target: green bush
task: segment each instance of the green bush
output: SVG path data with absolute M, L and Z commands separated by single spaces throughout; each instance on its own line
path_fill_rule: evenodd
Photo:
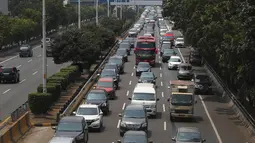
M 52 102 L 56 101 L 59 97 L 61 93 L 61 85 L 58 83 L 47 83 L 46 88 L 47 88 L 47 92 L 51 94 L 52 96 Z M 42 84 L 40 84 L 37 89 L 38 94 L 39 93 L 42 93 L 43 91 Z
M 62 89 L 65 90 L 66 90 L 67 87 L 69 83 L 68 82 L 68 77 L 58 76 L 60 75 L 55 74 L 54 75 L 50 77 L 47 79 L 47 83 L 56 83 L 60 84 Z
M 39 114 L 46 113 L 49 108 L 52 104 L 53 103 L 52 100 L 52 95 L 49 93 L 32 93 L 28 95 L 28 101 L 31 112 L 35 114 Z

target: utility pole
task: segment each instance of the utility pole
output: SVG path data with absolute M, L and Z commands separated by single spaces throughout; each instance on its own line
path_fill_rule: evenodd
M 99 23 L 98 16 L 98 0 L 96 0 L 96 25 L 100 24 Z
M 120 5 L 121 3 L 120 10 L 120 19 L 122 19 L 122 14 L 123 14 L 122 10 L 123 8 L 122 4 L 123 4 L 121 0 Z
M 110 17 L 110 10 L 109 6 L 110 4 L 110 0 L 107 0 L 107 16 Z
M 47 81 L 47 64 L 46 49 L 46 13 L 45 4 L 45 0 L 43 0 L 42 3 L 42 27 L 43 43 L 43 57 L 42 55 L 43 61 L 42 59 L 43 63 L 43 93 L 47 93 L 46 83 Z
M 82 28 L 81 27 L 81 2 L 82 1 L 78 0 L 78 29 Z

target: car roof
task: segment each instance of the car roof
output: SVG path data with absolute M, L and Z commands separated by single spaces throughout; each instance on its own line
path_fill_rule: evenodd
M 200 132 L 198 128 L 196 127 L 179 127 L 178 130 L 178 132 Z
M 82 104 L 78 107 L 80 108 L 84 108 L 88 107 L 93 108 L 98 108 L 98 105 L 92 104 Z
M 113 69 L 103 69 L 102 72 L 106 71 L 110 71 L 115 72 L 117 70 Z
M 117 58 L 120 59 L 123 57 L 116 55 L 111 56 L 109 59 Z
M 142 135 L 147 136 L 146 132 L 142 131 L 134 131 L 131 130 L 127 131 L 124 135 L 124 136 L 127 135 Z
M 66 116 L 62 118 L 61 118 L 60 122 L 82 122 L 82 121 L 84 118 L 80 116 Z
M 181 37 L 177 37 L 179 38 L 176 38 L 176 40 L 179 39 L 180 40 L 185 39 Z
M 149 66 L 149 63 L 147 62 L 139 62 L 138 65 L 141 64 L 148 64 Z
M 117 64 L 115 63 L 107 63 L 104 65 L 112 65 L 117 66 Z
M 74 140 L 74 138 L 66 137 L 54 137 L 48 142 L 51 143 L 72 143 Z
M 105 82 L 109 82 L 113 81 L 113 78 L 107 77 L 103 77 L 98 80 L 99 81 Z
M 137 83 L 136 86 L 136 88 L 143 88 L 141 87 L 145 88 L 147 87 L 150 88 L 155 88 L 154 84 L 150 83 Z
M 134 104 L 130 104 L 126 106 L 125 111 L 127 108 L 127 110 L 131 109 L 132 110 L 143 109 L 144 111 L 144 106 L 142 105 Z
M 96 93 L 94 92 L 98 93 L 101 93 L 106 91 L 103 89 L 93 89 L 89 91 L 89 93 L 93 92 Z
M 156 93 L 155 88 L 150 85 L 151 86 L 143 87 L 145 86 L 141 87 L 135 87 L 133 93 L 154 93 L 155 94 Z
M 179 56 L 172 56 L 169 58 L 176 58 L 181 59 Z

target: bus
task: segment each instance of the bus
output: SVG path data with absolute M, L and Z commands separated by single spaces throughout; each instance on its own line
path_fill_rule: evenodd
M 150 63 L 151 66 L 155 66 L 156 54 L 158 53 L 158 49 L 156 47 L 156 39 L 152 36 L 138 36 L 137 39 L 134 51 L 136 60 L 136 65 L 140 62 L 146 62 Z

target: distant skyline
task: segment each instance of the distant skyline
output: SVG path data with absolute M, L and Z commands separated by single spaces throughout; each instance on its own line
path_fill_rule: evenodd
M 3 14 L 8 14 L 8 0 L 0 0 L 0 12 L 5 13 Z

